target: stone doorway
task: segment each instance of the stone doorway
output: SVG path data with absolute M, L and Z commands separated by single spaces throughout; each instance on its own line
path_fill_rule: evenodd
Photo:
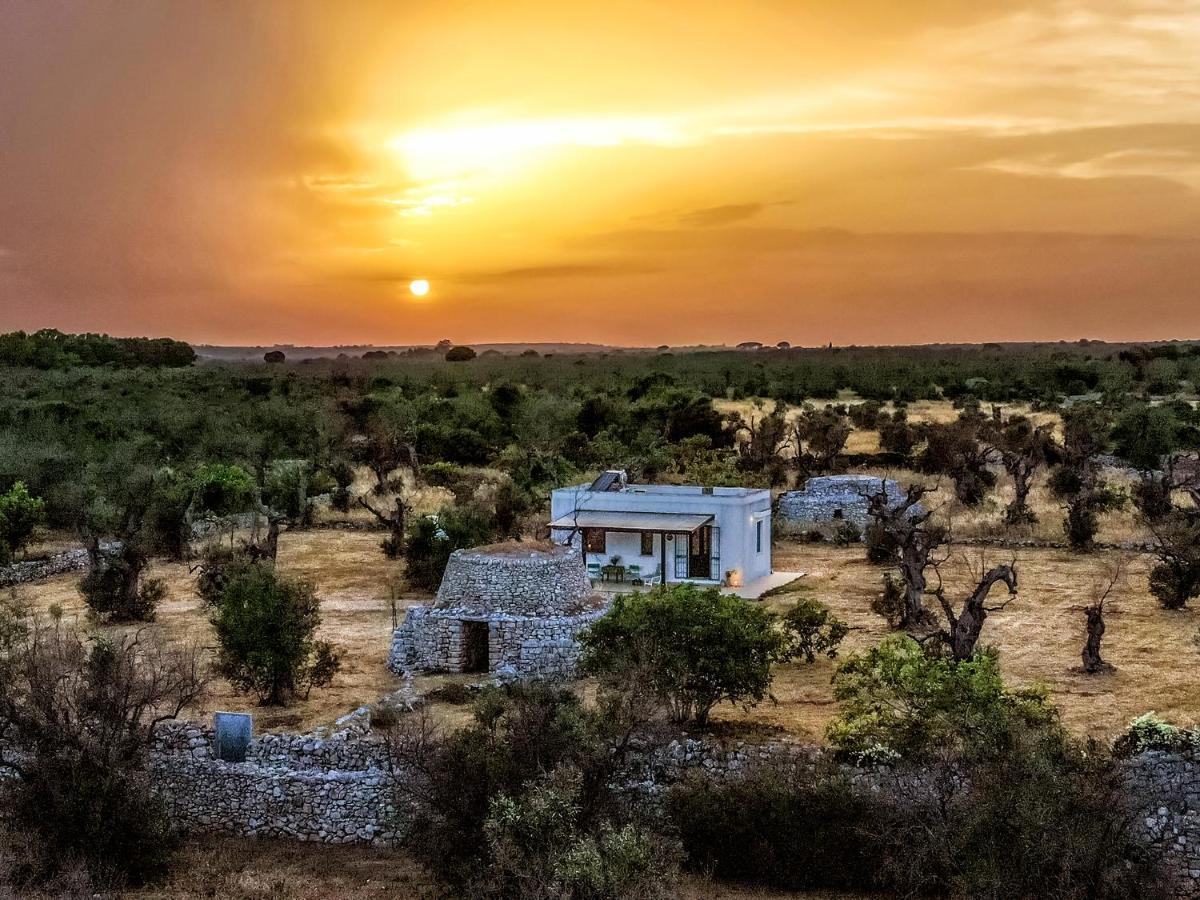
M 489 624 L 485 621 L 462 620 L 462 672 L 467 673 L 486 673 L 489 669 Z

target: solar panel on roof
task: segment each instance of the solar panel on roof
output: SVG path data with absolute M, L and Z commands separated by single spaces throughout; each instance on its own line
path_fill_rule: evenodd
M 599 476 L 592 484 L 589 490 L 596 492 L 605 492 L 613 490 L 617 487 L 622 474 L 618 471 L 606 471 Z

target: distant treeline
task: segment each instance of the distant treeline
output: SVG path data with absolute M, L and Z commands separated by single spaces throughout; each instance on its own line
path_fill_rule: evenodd
M 23 367 L 39 369 L 59 369 L 81 366 L 132 368 L 141 366 L 156 367 L 184 367 L 192 364 L 197 356 L 187 343 L 168 338 L 122 338 L 101 334 L 66 334 L 50 328 L 30 334 L 20 331 L 0 334 L 0 367 Z

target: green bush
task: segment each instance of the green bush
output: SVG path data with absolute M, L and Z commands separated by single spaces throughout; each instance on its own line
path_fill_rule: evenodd
M 11 556 L 24 550 L 46 520 L 46 506 L 45 501 L 30 494 L 24 482 L 18 480 L 6 493 L 0 494 L 0 565 L 7 563 Z
M 1133 719 L 1128 729 L 1114 741 L 1113 750 L 1117 756 L 1128 757 L 1149 751 L 1184 752 L 1193 751 L 1200 747 L 1200 734 L 1193 730 L 1183 729 L 1169 723 L 1159 717 L 1152 711 Z
M 451 553 L 455 550 L 485 544 L 494 538 L 493 523 L 483 510 L 471 505 L 464 507 L 445 507 L 435 516 L 425 516 L 417 518 L 410 529 L 404 551 L 407 579 L 413 587 L 428 591 L 437 590 Z
M 273 567 L 259 562 L 230 579 L 223 591 L 212 618 L 219 646 L 218 667 L 237 689 L 254 692 L 264 705 L 287 705 L 298 693 L 306 698 L 313 687 L 329 684 L 340 667 L 340 652 L 328 642 L 316 640 L 314 636 L 320 621 L 319 604 L 311 584 L 278 576 Z
M 867 793 L 856 791 L 847 779 L 834 772 L 816 772 L 801 766 L 768 766 L 723 783 L 701 773 L 671 788 L 667 798 L 668 814 L 682 841 L 687 867 L 725 879 L 766 885 L 783 890 L 826 889 L 877 889 L 879 854 L 874 846 L 869 825 L 878 821 L 879 812 Z
M 786 640 L 776 628 L 774 614 L 714 588 L 703 588 L 689 584 L 671 584 L 617 598 L 609 612 L 580 635 L 583 668 L 611 686 L 627 685 L 631 680 L 647 684 L 667 707 L 674 721 L 705 724 L 712 707 L 723 701 L 751 706 L 765 698 L 772 679 L 771 665 L 787 656 Z
M 837 649 L 849 630 L 849 626 L 843 621 L 834 616 L 826 605 L 813 598 L 802 598 L 782 615 L 782 624 L 789 641 L 788 655 L 794 657 L 798 656 L 812 664 L 819 653 L 833 659 L 837 654 Z
M 918 769 L 897 765 L 893 771 L 866 773 L 862 785 L 823 765 L 781 763 L 721 782 L 701 773 L 672 788 L 667 807 L 682 840 L 688 867 L 723 877 L 789 890 L 825 889 L 885 892 L 889 895 L 1012 898 L 1040 897 L 1082 900 L 1171 896 L 1169 886 L 1147 846 L 1139 838 L 1119 766 L 1100 746 L 1076 744 L 1052 721 L 1013 713 L 995 690 L 971 688 L 978 672 L 946 689 L 916 690 L 935 699 L 924 712 L 944 724 L 928 739 L 942 741 L 956 727 L 976 728 L 977 736 L 952 740 L 941 760 L 926 756 Z M 914 684 L 937 681 L 927 673 Z
M 210 607 L 215 607 L 219 602 L 226 588 L 231 580 L 249 571 L 256 563 L 244 549 L 227 547 L 213 542 L 203 548 L 197 575 L 197 591 L 202 601 Z
M 833 748 L 853 758 L 881 751 L 912 759 L 949 754 L 970 757 L 1000 752 L 1017 724 L 1057 729 L 1057 717 L 1043 690 L 1033 689 L 1013 691 L 1004 687 L 995 651 L 979 651 L 971 659 L 959 662 L 927 654 L 911 637 L 900 635 L 888 638 L 866 652 L 849 656 L 834 675 L 834 695 L 840 704 L 839 714 L 827 726 L 827 736 Z
M 614 791 L 615 776 L 623 760 L 623 731 L 608 711 L 587 709 L 573 692 L 535 681 L 486 690 L 476 699 L 472 724 L 447 735 L 432 729 L 423 714 L 403 719 L 387 738 L 395 764 L 414 773 L 398 787 L 413 817 L 405 846 L 438 877 L 465 896 L 546 897 L 659 897 L 675 866 L 672 843 L 652 834 Z
M 620 825 L 605 821 L 592 831 L 583 830 L 580 818 L 581 772 L 565 767 L 532 784 L 517 796 L 503 794 L 493 797 L 484 827 L 490 863 L 481 881 L 485 895 L 533 900 L 635 898 L 646 900 L 670 897 L 674 871 L 678 864 L 674 843 L 630 821 Z

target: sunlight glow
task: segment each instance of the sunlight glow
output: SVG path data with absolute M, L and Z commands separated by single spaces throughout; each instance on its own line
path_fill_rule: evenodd
M 644 118 L 588 118 L 570 119 L 523 120 L 442 128 L 417 128 L 388 140 L 388 147 L 399 153 L 409 174 L 422 181 L 495 173 L 527 161 L 536 154 L 562 148 L 597 148 L 636 144 L 670 145 L 686 142 L 677 126 L 661 120 Z
M 411 294 L 417 297 L 424 297 L 430 292 L 430 284 L 428 280 L 424 279 L 417 279 L 410 282 L 409 286 L 409 290 Z

